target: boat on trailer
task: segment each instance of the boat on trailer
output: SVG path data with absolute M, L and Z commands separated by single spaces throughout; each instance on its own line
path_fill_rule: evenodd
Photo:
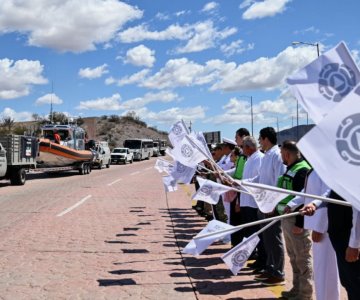
M 41 128 L 42 137 L 39 140 L 39 154 L 37 158 L 37 164 L 42 167 L 60 167 L 83 164 L 85 162 L 92 162 L 97 154 L 91 150 L 85 150 L 85 146 L 86 142 L 84 129 L 75 125 L 70 124 L 66 125 L 48 124 Z M 60 144 L 56 143 L 54 137 L 55 130 L 59 134 L 61 139 Z

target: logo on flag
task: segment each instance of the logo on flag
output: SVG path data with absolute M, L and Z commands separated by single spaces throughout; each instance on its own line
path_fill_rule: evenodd
M 318 81 L 319 85 L 319 92 L 327 99 L 335 102 L 339 102 L 355 87 L 356 83 L 356 75 L 354 71 L 348 66 L 344 64 L 334 63 L 330 63 L 325 65 L 320 72 Z
M 183 130 L 181 126 L 177 124 L 175 124 L 172 129 L 173 133 L 178 136 L 182 134 L 183 132 Z
M 252 254 L 246 249 L 241 249 L 233 255 L 231 259 L 232 262 L 234 266 L 241 267 L 243 266 L 248 259 L 248 257 Z
M 213 190 L 211 186 L 207 185 L 203 185 L 199 190 L 199 194 L 200 193 L 206 196 L 210 196 L 212 192 L 212 190 Z
M 183 144 L 181 148 L 181 152 L 183 156 L 188 158 L 192 156 L 193 154 L 193 149 L 187 144 Z
M 337 131 L 336 136 L 337 138 L 336 143 L 336 147 L 338 152 L 344 161 L 354 165 L 360 165 L 360 113 L 354 114 L 349 116 L 342 121 Z
M 177 161 L 176 168 L 177 172 L 180 173 L 184 173 L 186 169 L 186 168 L 187 167 L 182 164 L 178 162 Z

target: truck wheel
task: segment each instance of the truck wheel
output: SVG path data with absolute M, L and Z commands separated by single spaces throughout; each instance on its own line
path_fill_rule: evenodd
M 106 168 L 110 168 L 110 159 L 106 165 Z
M 130 161 L 130 164 L 134 163 L 133 162 L 133 157 Z
M 99 164 L 98 168 L 101 169 L 102 169 L 103 163 L 103 161 L 100 161 Z
M 147 159 L 148 160 L 150 160 L 150 154 L 149 152 Z
M 90 174 L 90 166 L 91 165 L 87 164 L 83 167 L 85 167 L 85 174 Z
M 20 169 L 16 169 L 12 170 L 11 174 L 10 181 L 12 185 L 24 185 L 26 181 L 26 174 L 25 169 L 21 168 Z
M 84 175 L 85 173 L 85 166 L 86 165 L 82 164 L 79 169 L 79 173 L 80 175 Z

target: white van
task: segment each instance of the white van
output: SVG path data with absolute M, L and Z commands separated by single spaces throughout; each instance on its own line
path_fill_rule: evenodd
M 110 149 L 108 145 L 108 142 L 104 141 L 99 141 L 101 142 L 96 142 L 95 145 L 94 149 L 97 153 L 97 155 L 95 161 L 94 160 L 93 165 L 97 166 L 100 170 L 105 164 L 106 168 L 109 168 L 111 163 L 111 153 Z

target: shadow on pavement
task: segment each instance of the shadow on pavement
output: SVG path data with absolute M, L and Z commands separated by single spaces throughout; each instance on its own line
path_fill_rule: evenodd
M 102 279 L 96 280 L 99 282 L 99 286 L 104 286 L 102 287 L 111 286 L 115 286 L 120 285 L 118 286 L 131 285 L 136 285 L 136 283 L 133 279 L 129 278 L 125 278 L 127 279 Z

